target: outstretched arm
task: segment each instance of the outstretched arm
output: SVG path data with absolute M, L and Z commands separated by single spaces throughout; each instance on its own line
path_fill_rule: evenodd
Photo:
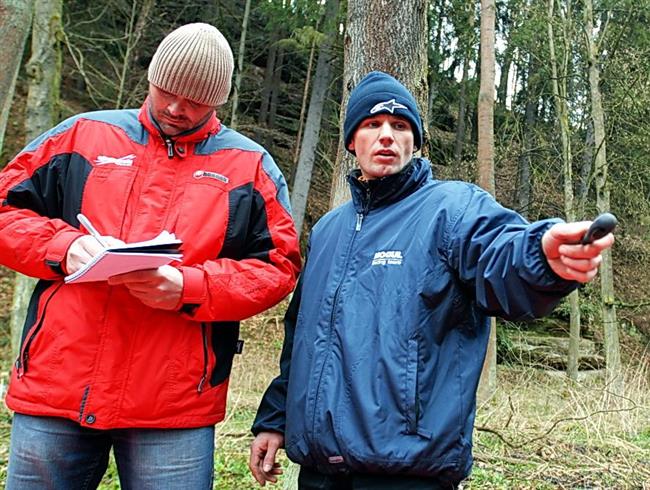
M 593 279 L 601 261 L 600 254 L 614 242 L 610 233 L 586 246 L 580 243 L 591 222 L 562 223 L 560 219 L 545 219 L 530 223 L 515 212 L 501 206 L 488 194 L 476 187 L 469 186 L 465 207 L 456 214 L 444 236 L 443 244 L 439 251 L 464 284 L 473 291 L 477 305 L 486 314 L 512 320 L 525 320 L 547 315 L 561 300 L 581 283 Z

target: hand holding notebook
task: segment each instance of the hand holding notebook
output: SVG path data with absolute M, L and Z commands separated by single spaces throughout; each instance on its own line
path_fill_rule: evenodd
M 164 231 L 154 238 L 149 240 L 117 246 L 108 247 L 98 232 L 83 215 L 79 215 L 79 220 L 84 226 L 98 241 L 105 248 L 77 271 L 65 277 L 65 283 L 76 283 L 107 280 L 109 277 L 138 270 L 153 269 L 182 259 L 180 248 L 182 241 L 176 238 L 174 234 Z

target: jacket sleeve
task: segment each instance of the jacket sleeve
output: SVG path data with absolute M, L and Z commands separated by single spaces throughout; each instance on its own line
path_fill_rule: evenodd
M 73 241 L 84 234 L 70 224 L 70 217 L 65 214 L 72 214 L 75 207 L 74 202 L 81 202 L 81 194 L 74 196 L 74 181 L 80 179 L 75 169 L 70 168 L 70 153 L 68 149 L 72 136 L 69 124 L 63 123 L 30 144 L 10 162 L 0 175 L 0 262 L 5 266 L 27 275 L 48 280 L 61 279 L 64 275 L 62 267 L 69 247 Z
M 280 362 L 280 373 L 271 383 L 264 394 L 251 430 L 254 435 L 264 431 L 278 432 L 284 434 L 286 421 L 286 401 L 289 378 L 294 336 L 301 299 L 302 277 L 301 276 L 284 318 L 285 333 Z
M 226 242 L 220 256 L 216 259 L 193 265 L 181 267 L 184 280 L 181 311 L 196 321 L 238 321 L 259 313 L 278 303 L 293 290 L 301 263 L 298 241 L 294 223 L 289 211 L 289 198 L 284 179 L 272 160 L 268 157 L 275 173 L 271 175 L 260 165 L 253 185 L 242 200 L 246 205 L 232 203 Z
M 541 220 L 531 224 L 515 212 L 499 205 L 492 196 L 475 186 L 469 186 L 469 196 L 465 209 L 459 211 L 450 222 L 446 235 L 445 245 L 440 252 L 457 273 L 460 279 L 473 292 L 477 303 L 487 314 L 513 320 L 529 319 L 546 315 L 569 293 L 580 285 L 576 282 L 564 280 L 555 274 L 548 264 L 541 246 L 542 235 L 554 224 L 562 220 L 556 219 Z

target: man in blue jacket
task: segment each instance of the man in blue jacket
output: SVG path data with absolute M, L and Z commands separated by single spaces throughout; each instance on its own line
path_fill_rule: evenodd
M 346 148 L 357 157 L 359 168 L 348 176 L 353 200 L 325 215 L 312 230 L 304 271 L 285 318 L 285 340 L 280 363 L 281 373 L 266 390 L 252 430 L 256 437 L 251 448 L 250 470 L 261 485 L 276 481 L 281 471 L 275 460 L 277 449 L 284 447 L 290 459 L 301 465 L 299 483 L 300 489 L 416 489 L 453 488 L 469 474 L 472 464 L 471 444 L 476 402 L 475 396 L 488 341 L 490 315 L 515 320 L 544 316 L 569 292 L 596 275 L 603 251 L 614 243 L 611 233 L 586 246 L 579 243 L 590 222 L 566 223 L 553 219 L 529 223 L 516 213 L 499 205 L 489 194 L 468 183 L 433 180 L 428 160 L 412 157 L 422 143 L 422 124 L 413 95 L 393 77 L 377 71 L 367 75 L 350 94 L 344 126 Z

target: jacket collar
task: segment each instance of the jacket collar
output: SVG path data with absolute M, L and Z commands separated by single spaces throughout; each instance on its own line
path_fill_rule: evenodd
M 221 128 L 221 121 L 216 117 L 216 113 L 213 111 L 208 119 L 202 124 L 194 128 L 179 135 L 174 136 L 170 138 L 176 143 L 199 142 L 214 134 L 218 133 Z M 149 97 L 147 97 L 140 109 L 138 119 L 144 126 L 149 133 L 164 140 L 167 138 L 161 130 L 151 114 L 149 107 Z
M 373 209 L 396 202 L 410 195 L 421 187 L 432 178 L 432 171 L 428 160 L 421 158 L 414 158 L 401 172 L 378 179 L 367 181 L 360 181 L 361 170 L 357 169 L 353 170 L 348 176 L 354 206 L 357 212 L 364 214 Z

